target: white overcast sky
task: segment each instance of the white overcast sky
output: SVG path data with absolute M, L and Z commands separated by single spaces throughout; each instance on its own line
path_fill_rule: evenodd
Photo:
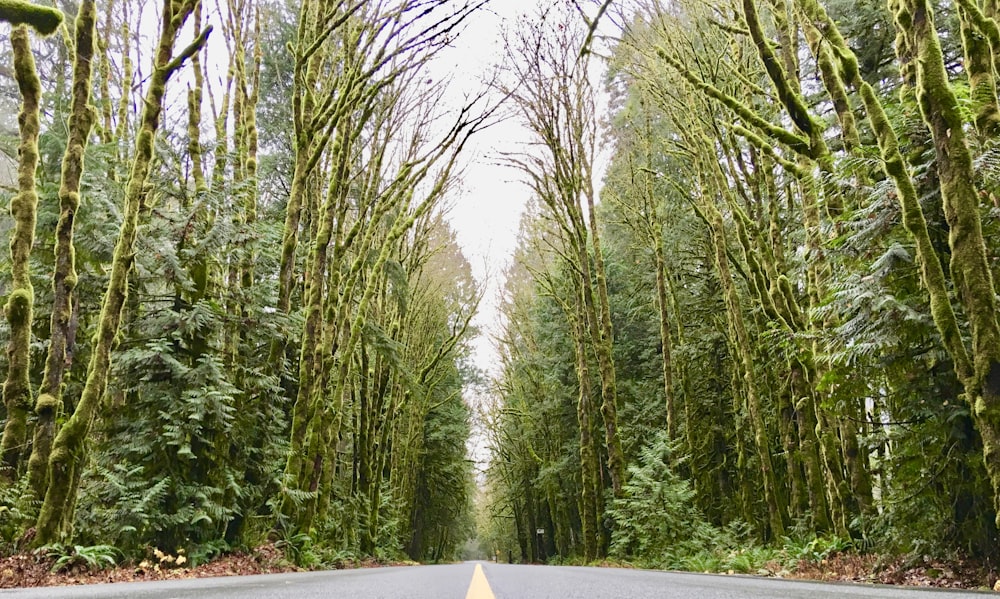
M 500 332 L 501 323 L 498 307 L 506 269 L 510 265 L 517 242 L 518 225 L 531 193 L 516 170 L 501 164 L 501 152 L 522 152 L 531 137 L 516 121 L 510 120 L 495 125 L 479 134 L 468 146 L 462 189 L 454 199 L 448 218 L 477 279 L 488 287 L 475 322 L 481 333 L 473 343 L 475 364 L 490 374 L 499 374 L 498 356 L 491 337 Z M 480 82 L 488 78 L 504 56 L 503 31 L 525 25 L 541 3 L 560 0 L 493 0 L 471 17 L 466 28 L 436 66 L 454 74 L 454 93 L 461 95 L 481 88 Z M 598 99 L 598 108 L 602 109 L 607 103 Z
M 487 285 L 486 293 L 475 322 L 480 331 L 479 337 L 473 341 L 474 357 L 477 366 L 490 373 L 497 373 L 496 352 L 489 337 L 498 332 L 499 320 L 498 305 L 504 274 L 516 245 L 518 225 L 530 192 L 513 169 L 498 164 L 501 152 L 519 151 L 528 138 L 527 133 L 515 122 L 507 121 L 488 128 L 476 136 L 467 148 L 466 164 L 460 193 L 456 194 L 449 216 L 459 242 L 477 280 Z M 442 58 L 439 65 L 454 75 L 453 94 L 473 93 L 484 83 L 502 59 L 504 50 L 503 31 L 517 22 L 518 16 L 533 8 L 535 0 L 493 0 L 490 4 L 472 16 L 466 29 Z

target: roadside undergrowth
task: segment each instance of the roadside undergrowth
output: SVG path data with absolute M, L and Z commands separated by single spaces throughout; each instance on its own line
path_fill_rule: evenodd
M 799 541 L 787 538 L 780 546 L 734 545 L 715 546 L 679 557 L 666 556 L 660 560 L 607 560 L 589 565 L 609 567 L 632 567 L 673 570 L 712 574 L 745 575 L 806 580 L 1000 591 L 1000 582 L 995 564 L 955 554 L 950 556 L 908 555 L 893 556 L 859 551 L 852 542 L 833 536 Z
M 85 584 L 146 581 L 295 572 L 318 570 L 404 565 L 413 562 L 391 561 L 345 557 L 330 562 L 315 560 L 305 567 L 290 560 L 287 548 L 270 543 L 245 551 L 238 551 L 217 556 L 210 561 L 192 567 L 183 552 L 173 553 L 151 548 L 147 557 L 138 561 L 132 560 L 116 563 L 113 552 L 104 551 L 103 546 L 85 547 L 44 547 L 33 552 L 16 554 L 0 558 L 0 588 L 34 587 Z

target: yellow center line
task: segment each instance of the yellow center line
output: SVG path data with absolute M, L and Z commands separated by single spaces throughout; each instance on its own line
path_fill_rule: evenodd
M 466 599 L 496 599 L 490 587 L 481 565 L 477 563 L 473 574 L 469 588 L 466 595 Z

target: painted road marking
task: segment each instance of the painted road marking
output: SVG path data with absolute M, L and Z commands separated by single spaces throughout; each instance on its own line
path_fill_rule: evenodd
M 480 564 L 477 563 L 475 568 L 467 594 L 465 599 L 496 599 L 491 589 Z

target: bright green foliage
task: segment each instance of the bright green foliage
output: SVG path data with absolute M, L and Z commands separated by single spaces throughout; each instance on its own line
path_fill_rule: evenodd
M 611 541 L 612 553 L 626 559 L 633 556 L 654 564 L 675 563 L 679 557 L 693 553 L 715 542 L 717 533 L 698 510 L 693 500 L 695 495 L 689 483 L 678 475 L 673 469 L 672 449 L 662 432 L 642 448 L 636 462 L 629 467 L 629 480 L 625 487 L 623 496 L 613 501 L 608 513 L 617 522 Z
M 471 535 L 471 505 L 474 483 L 465 456 L 466 452 L 465 441 L 469 435 L 469 408 L 456 397 L 431 410 L 426 417 L 422 432 L 423 451 L 417 464 L 415 497 L 410 513 L 405 515 L 413 525 L 406 552 L 413 560 L 438 562 L 455 559 L 462 542 Z M 454 393 L 461 381 L 456 370 L 453 376 L 450 393 Z
M 0 549 L 4 554 L 18 550 L 17 541 L 22 531 L 32 524 L 33 516 L 31 512 L 31 507 L 25 500 L 27 489 L 27 478 L 22 478 L 17 484 L 4 486 L 0 490 L 0 538 L 2 542 Z
M 115 357 L 115 380 L 129 382 L 111 391 L 123 403 L 106 422 L 102 433 L 110 440 L 98 457 L 97 484 L 84 490 L 103 510 L 120 515 L 106 521 L 113 527 L 94 534 L 94 539 L 113 538 L 118 546 L 134 549 L 149 544 L 159 547 L 186 547 L 190 550 L 221 536 L 231 542 L 239 540 L 244 517 L 262 505 L 274 488 L 285 425 L 283 405 L 279 402 L 247 401 L 249 397 L 276 396 L 279 392 L 272 378 L 259 374 L 267 368 L 259 349 L 267 340 L 266 333 L 282 324 L 263 310 L 266 294 L 243 298 L 245 309 L 259 318 L 244 336 L 239 369 L 227 368 L 220 343 L 226 317 L 222 309 L 224 298 L 203 297 L 192 304 L 187 293 L 172 296 L 162 291 L 196 289 L 191 266 L 205 263 L 244 232 L 226 227 L 227 219 L 217 219 L 214 227 L 203 226 L 191 231 L 191 215 L 182 212 L 167 218 L 154 218 L 149 224 L 138 266 L 146 275 L 137 294 L 145 299 Z M 252 234 L 262 242 L 246 249 L 266 256 L 269 231 L 258 225 Z M 180 234 L 198 240 L 177 251 Z M 248 381 L 248 389 L 236 388 L 234 380 Z M 102 526 L 100 518 L 83 529 Z
M 44 553 L 49 558 L 56 558 L 52 568 L 52 572 L 65 572 L 77 569 L 81 569 L 89 571 L 97 571 L 109 568 L 113 568 L 121 557 L 121 553 L 116 547 L 109 545 L 82 546 L 78 545 L 71 546 L 55 545 L 39 547 L 37 551 Z
M 311 537 L 304 533 L 298 533 L 279 539 L 275 543 L 275 547 L 283 551 L 287 559 L 298 566 L 306 568 L 316 565 L 317 559 L 315 555 L 312 551 L 313 541 Z

